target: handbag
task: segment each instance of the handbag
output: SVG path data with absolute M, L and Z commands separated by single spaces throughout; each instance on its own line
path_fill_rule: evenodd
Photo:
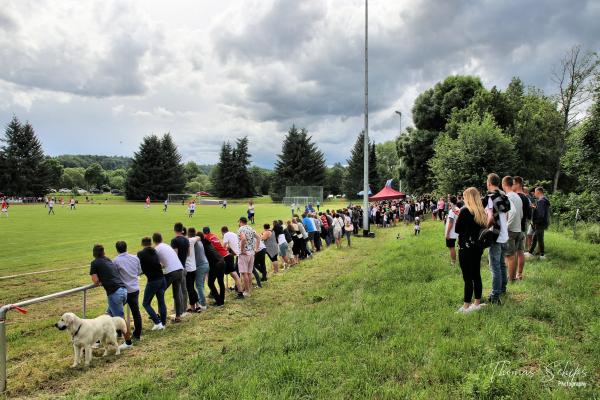
M 497 237 L 494 233 L 492 229 L 493 228 L 482 228 L 479 232 L 477 240 L 477 244 L 480 248 L 484 249 L 489 247 L 496 241 Z

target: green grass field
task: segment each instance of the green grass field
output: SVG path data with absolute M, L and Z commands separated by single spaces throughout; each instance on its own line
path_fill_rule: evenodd
M 524 280 L 510 286 L 504 305 L 468 315 L 454 313 L 463 300 L 461 272 L 448 263 L 440 223 L 426 222 L 420 237 L 413 237 L 409 228 L 379 229 L 375 239 L 355 238 L 353 249 L 328 249 L 313 259 L 274 277 L 250 298 L 239 302 L 228 296 L 225 308 L 194 315 L 162 332 L 145 332 L 142 343 L 118 357 L 95 358 L 90 369 L 69 369 L 72 353 L 67 335 L 51 327 L 62 311 L 80 311 L 81 299 L 79 295 L 32 307 L 28 316 L 9 314 L 9 397 L 157 399 L 183 398 L 206 399 L 318 399 L 479 398 L 484 399 L 597 398 L 599 378 L 600 291 L 598 247 L 551 232 L 547 236 L 548 261 L 527 263 Z M 58 208 L 56 216 L 46 217 L 43 207 L 12 207 L 10 220 L 0 220 L 1 276 L 43 269 L 70 268 L 60 272 L 0 281 L 0 297 L 4 303 L 88 283 L 87 268 L 93 243 L 101 242 L 108 246 L 121 238 L 136 246 L 142 236 L 158 230 L 169 236 L 174 221 L 185 220 L 185 208 L 173 208 L 164 216 L 157 205 L 146 211 L 139 204 L 82 206 L 75 214 Z M 201 206 L 193 226 L 233 226 L 246 207 L 238 205 L 226 210 Z M 257 205 L 257 223 L 287 217 L 290 211 L 281 205 Z M 102 312 L 105 300 L 98 289 L 91 298 L 91 316 Z M 491 286 L 489 271 L 482 265 L 484 295 Z M 586 387 L 566 387 L 560 382 L 584 382 Z M 395 240 L 399 231 L 405 239 Z

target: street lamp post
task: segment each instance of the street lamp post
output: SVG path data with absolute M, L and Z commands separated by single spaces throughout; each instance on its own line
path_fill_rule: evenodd
M 368 124 L 368 0 L 365 0 L 365 67 L 364 94 L 364 143 L 363 190 L 363 236 L 367 237 L 369 234 L 369 204 L 368 200 L 369 192 L 369 147 Z
M 396 110 L 395 113 L 400 116 L 399 117 L 400 128 L 399 133 L 399 138 L 402 134 L 402 115 L 401 111 Z M 399 179 L 399 189 L 402 193 L 402 181 L 403 180 Z M 399 167 L 402 168 L 402 158 L 400 158 L 399 161 Z

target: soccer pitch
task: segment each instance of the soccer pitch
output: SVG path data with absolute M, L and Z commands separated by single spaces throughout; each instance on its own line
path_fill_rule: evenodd
M 14 206 L 10 208 L 9 217 L 0 219 L 0 252 L 3 261 L 0 265 L 0 303 L 15 302 L 29 298 L 90 283 L 88 272 L 94 243 L 104 244 L 110 259 L 117 255 L 113 245 L 119 240 L 125 240 L 128 245 L 128 252 L 135 253 L 141 249 L 140 242 L 142 237 L 151 235 L 155 232 L 161 232 L 167 244 L 173 235 L 173 223 L 179 222 L 197 229 L 208 226 L 220 236 L 220 228 L 225 225 L 236 230 L 239 217 L 246 216 L 247 204 L 229 204 L 225 210 L 219 206 L 198 206 L 195 215 L 188 219 L 187 206 L 176 204 L 169 205 L 167 212 L 163 212 L 163 205 L 156 203 L 147 208 L 141 203 L 115 203 L 103 204 L 99 201 L 94 204 L 79 204 L 76 210 L 70 211 L 68 205 L 55 207 L 55 215 L 48 215 L 48 209 L 41 205 Z M 291 217 L 290 209 L 282 204 L 255 204 L 256 220 L 255 228 L 260 234 L 264 223 L 271 223 L 275 219 L 286 219 Z M 53 271 L 57 272 L 28 275 L 12 279 L 1 278 L 39 271 Z

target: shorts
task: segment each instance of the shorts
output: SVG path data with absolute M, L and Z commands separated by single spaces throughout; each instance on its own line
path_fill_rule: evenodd
M 253 269 L 254 261 L 254 257 L 255 259 L 254 253 L 248 254 L 243 254 L 245 253 L 238 255 L 238 268 L 240 273 L 252 273 Z
M 195 210 L 189 210 L 189 214 L 194 214 Z
M 235 264 L 234 255 L 232 254 L 228 254 L 228 255 L 224 257 L 225 268 L 224 273 L 227 274 L 231 274 L 229 273 L 235 272 Z
M 513 256 L 517 252 L 525 250 L 525 235 L 521 232 L 509 232 L 509 238 L 506 244 L 506 256 Z
M 276 262 L 277 260 L 278 255 L 276 254 L 273 256 L 271 256 L 271 255 L 267 253 L 267 255 L 269 258 L 271 262 Z
M 288 245 L 288 243 L 282 243 L 280 244 L 279 245 L 279 255 L 282 257 L 287 257 Z
M 311 232 L 308 232 L 308 240 L 313 241 L 315 237 L 315 231 Z
M 445 240 L 446 244 L 446 247 L 449 248 L 455 248 L 456 246 L 456 239 L 447 239 Z

